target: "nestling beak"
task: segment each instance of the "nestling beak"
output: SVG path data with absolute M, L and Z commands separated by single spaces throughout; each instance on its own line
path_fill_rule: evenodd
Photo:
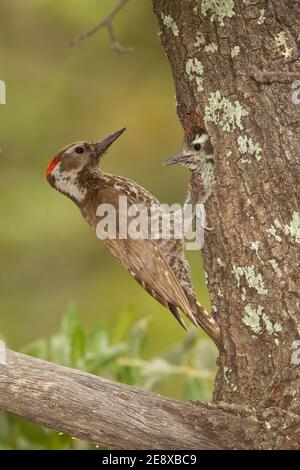
M 125 127 L 123 128 L 122 128 L 113 133 L 102 140 L 95 143 L 95 145 L 96 153 L 98 157 L 102 155 L 111 145 L 126 129 Z
M 171 157 L 164 161 L 163 164 L 165 166 L 173 165 L 175 164 L 179 164 L 183 163 L 191 157 L 191 155 L 178 154 L 176 155 Z

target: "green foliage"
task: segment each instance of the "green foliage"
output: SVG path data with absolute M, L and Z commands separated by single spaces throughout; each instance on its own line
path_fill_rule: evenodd
M 147 358 L 145 348 L 148 339 L 149 318 L 136 319 L 132 308 L 126 309 L 120 316 L 112 331 L 108 331 L 107 327 L 102 324 L 97 325 L 90 333 L 86 332 L 81 321 L 76 307 L 72 304 L 64 315 L 59 333 L 47 339 L 40 339 L 27 345 L 21 351 L 27 354 L 69 367 L 76 368 L 125 383 L 139 386 L 147 390 L 154 390 L 163 393 L 165 385 L 180 388 L 179 396 L 185 399 L 206 401 L 210 399 L 212 383 L 214 374 L 216 352 L 214 346 L 207 340 L 199 338 L 198 331 L 193 328 L 185 337 L 184 341 L 169 348 L 159 357 Z M 95 446 L 15 417 L 0 412 L 0 449 L 91 449 Z

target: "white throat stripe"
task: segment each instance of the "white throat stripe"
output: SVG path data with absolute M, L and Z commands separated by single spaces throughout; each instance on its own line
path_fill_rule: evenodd
M 73 198 L 78 202 L 82 202 L 87 194 L 87 190 L 84 188 L 78 186 L 77 177 L 77 173 L 73 172 L 65 173 L 60 171 L 60 162 L 51 173 L 55 179 L 55 185 L 58 190 L 69 196 Z
M 195 139 L 193 140 L 193 144 L 199 144 L 197 143 L 201 144 L 205 143 L 208 139 L 208 135 L 206 134 L 202 134 L 201 136 L 197 135 Z

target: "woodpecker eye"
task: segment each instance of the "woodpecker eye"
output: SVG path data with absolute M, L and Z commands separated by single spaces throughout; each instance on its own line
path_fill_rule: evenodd
M 84 147 L 80 146 L 78 146 L 75 148 L 75 152 L 78 154 L 83 154 L 85 150 Z
M 197 151 L 199 151 L 201 149 L 201 145 L 202 144 L 198 143 L 194 145 L 194 149 Z

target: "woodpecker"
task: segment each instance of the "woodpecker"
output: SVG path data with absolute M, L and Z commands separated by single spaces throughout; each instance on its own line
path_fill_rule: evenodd
M 121 237 L 117 236 L 112 238 L 108 237 L 103 240 L 110 251 L 137 282 L 160 303 L 169 309 L 183 327 L 186 327 L 178 310 L 184 312 L 194 325 L 202 327 L 221 349 L 220 331 L 216 322 L 203 308 L 198 302 L 191 282 L 190 267 L 183 254 L 183 241 L 176 239 L 167 240 L 163 239 Z M 121 196 L 126 196 L 129 206 L 142 205 L 150 210 L 152 206 L 159 206 L 159 201 L 147 191 L 136 183 L 122 177 L 103 172 L 98 166 L 101 158 L 116 139 L 124 132 L 125 128 L 122 128 L 102 140 L 95 142 L 82 141 L 67 145 L 56 154 L 49 163 L 46 170 L 46 177 L 51 186 L 72 200 L 78 207 L 87 223 L 96 231 L 99 220 L 96 209 L 103 204 L 109 204 L 113 206 L 116 212 L 116 220 L 119 220 L 119 213 L 122 209 L 119 202 Z M 131 220 L 127 214 L 129 224 Z
M 193 126 L 188 128 L 185 134 L 182 152 L 165 160 L 164 165 L 170 165 L 179 164 L 186 167 L 190 170 L 191 174 L 188 191 L 185 200 L 185 204 L 192 203 L 194 209 L 193 213 L 195 218 L 199 217 L 198 238 L 201 248 L 204 242 L 203 233 L 203 229 L 212 230 L 205 223 L 205 204 L 211 193 L 215 182 L 214 173 L 214 151 L 209 137 L 206 131 L 198 126 Z

